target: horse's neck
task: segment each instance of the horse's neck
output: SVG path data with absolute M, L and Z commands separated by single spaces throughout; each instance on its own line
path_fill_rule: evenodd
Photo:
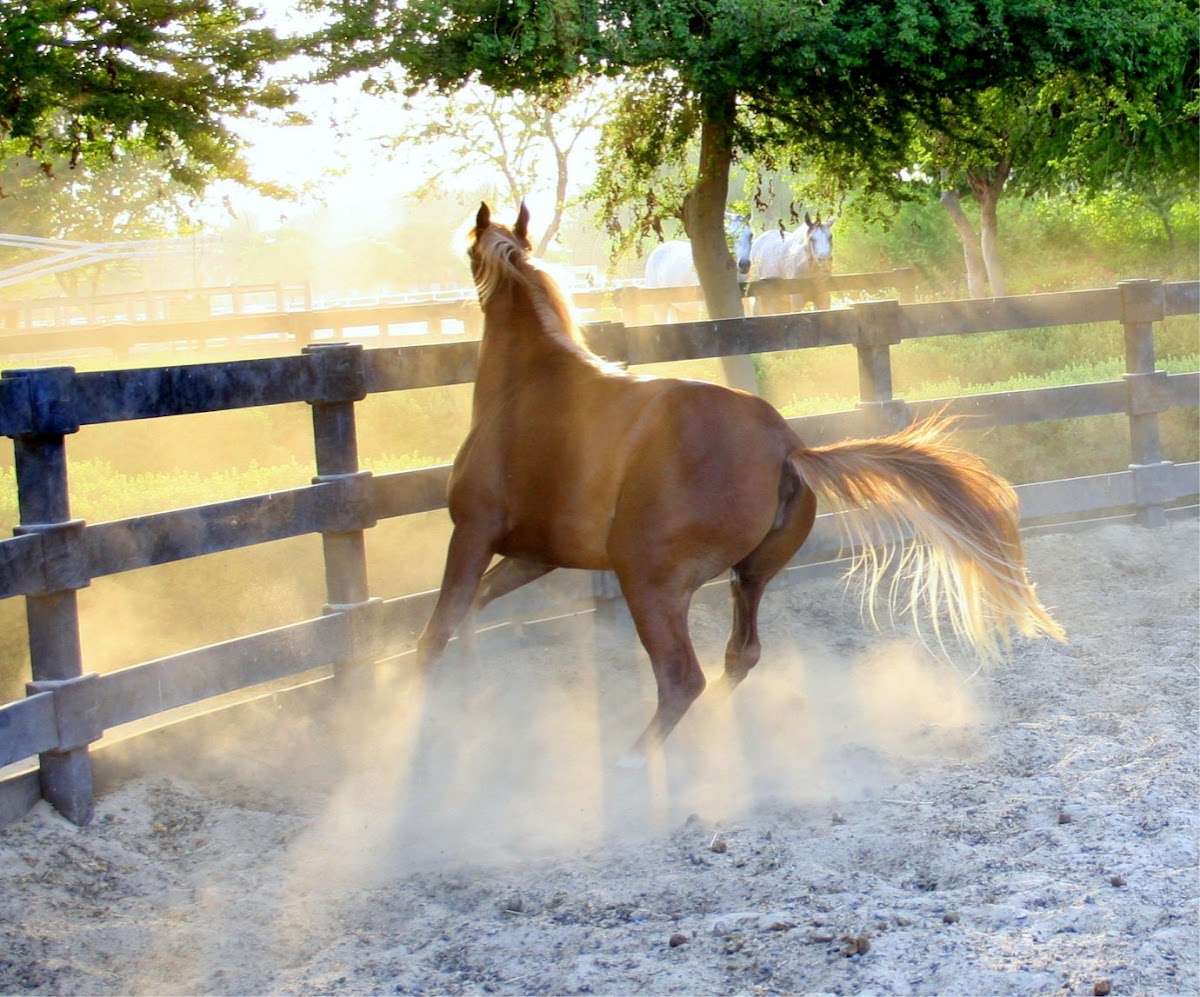
M 528 383 L 531 374 L 550 369 L 562 371 L 562 365 L 587 364 L 587 354 L 570 336 L 570 331 L 546 327 L 550 320 L 546 309 L 536 307 L 527 290 L 498 296 L 486 306 L 475 390 L 475 411 L 505 396 L 513 383 Z
M 787 248 L 791 261 L 791 277 L 805 276 L 812 265 L 812 256 L 807 233 L 802 227 L 794 233 L 791 245 Z

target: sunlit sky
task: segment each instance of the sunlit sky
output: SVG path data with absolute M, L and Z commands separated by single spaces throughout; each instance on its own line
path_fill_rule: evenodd
M 397 184 L 413 187 L 420 178 L 385 151 L 379 138 L 391 132 L 385 101 L 364 95 L 357 84 L 345 80 L 335 85 L 305 88 L 297 108 L 313 120 L 310 125 L 285 125 L 254 120 L 237 121 L 233 127 L 247 142 L 245 153 L 256 180 L 284 185 L 302 192 L 299 204 L 278 203 L 229 183 L 214 184 L 206 198 L 206 214 L 223 211 L 226 196 L 239 212 L 251 214 L 266 228 L 280 215 L 319 201 L 344 206 L 345 211 L 368 211 L 373 200 L 378 201 L 382 184 L 394 191 Z
M 425 141 L 410 151 L 389 152 L 384 141 L 397 135 L 405 125 L 402 108 L 405 100 L 400 94 L 380 96 L 364 93 L 361 79 L 349 78 L 325 85 L 301 87 L 295 109 L 312 120 L 310 125 L 292 126 L 249 120 L 232 122 L 235 131 L 247 140 L 245 153 L 255 179 L 291 187 L 302 192 L 295 203 L 279 202 L 230 183 L 213 184 L 197 214 L 212 229 L 229 225 L 231 209 L 243 223 L 248 220 L 258 229 L 269 229 L 323 205 L 345 219 L 347 226 L 359 218 L 364 224 L 379 213 L 380 204 L 416 191 L 453 153 Z M 301 25 L 293 0 L 254 0 L 264 14 L 264 21 L 282 34 L 312 25 Z M 483 165 L 478 175 L 443 176 L 443 184 L 452 191 L 473 193 L 495 181 Z M 550 189 L 526 192 L 533 210 L 548 216 L 553 210 L 554 196 Z M 579 156 L 571 172 L 576 182 L 585 158 Z M 282 76 L 302 70 L 292 65 L 281 70 Z
M 256 180 L 284 185 L 304 192 L 298 204 L 275 202 L 225 182 L 212 186 L 205 200 L 204 216 L 215 221 L 226 215 L 226 197 L 237 212 L 252 216 L 263 227 L 271 227 L 282 216 L 321 202 L 343 206 L 346 212 L 366 212 L 379 197 L 382 183 L 392 191 L 396 184 L 409 182 L 410 188 L 420 181 L 411 170 L 387 155 L 378 138 L 395 132 L 393 102 L 364 94 L 359 80 L 344 79 L 329 85 L 301 87 L 297 104 L 292 109 L 309 117 L 313 124 L 298 126 L 243 119 L 232 123 L 235 131 L 248 141 L 244 151 Z M 305 21 L 292 0 L 252 0 L 263 13 L 265 22 L 284 35 L 313 26 L 312 20 Z M 281 75 L 302 71 L 304 67 L 292 65 L 280 68 Z

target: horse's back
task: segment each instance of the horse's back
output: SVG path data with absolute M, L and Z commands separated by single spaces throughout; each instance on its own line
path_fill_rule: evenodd
M 698 278 L 695 272 L 690 243 L 680 241 L 669 241 L 661 244 L 655 248 L 647 259 L 645 275 L 645 283 L 647 287 L 660 287 L 685 286 L 698 283 Z
M 751 246 L 750 256 L 752 271 L 757 279 L 763 279 L 783 276 L 782 264 L 786 243 L 786 236 L 780 231 L 768 231 L 755 237 Z
M 799 228 L 789 234 L 783 253 L 782 268 L 783 276 L 790 278 L 798 278 L 806 275 L 811 265 L 811 261 L 807 233 L 803 228 Z
M 743 555 L 764 536 L 775 514 L 780 479 L 788 454 L 801 444 L 780 415 L 763 399 L 707 382 L 587 372 L 576 377 L 546 377 L 530 383 L 504 410 L 477 424 L 456 465 L 451 490 L 451 515 L 459 503 L 477 513 L 489 494 L 506 524 L 499 554 L 570 567 L 608 569 L 615 550 L 630 558 L 646 543 L 664 547 L 663 555 L 690 536 L 705 535 L 716 560 Z

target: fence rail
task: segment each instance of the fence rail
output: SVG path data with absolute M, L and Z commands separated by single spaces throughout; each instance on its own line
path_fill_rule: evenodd
M 373 344 L 478 339 L 482 317 L 473 293 L 455 292 L 433 300 L 314 307 L 308 286 L 279 284 L 148 293 L 133 297 L 116 295 L 73 299 L 49 299 L 0 306 L 0 353 L 45 355 L 67 350 L 99 350 L 127 357 L 135 348 L 184 346 L 189 350 L 247 345 L 261 352 L 267 348 L 291 351 L 299 346 L 370 338 Z M 896 290 L 901 301 L 912 300 L 916 274 L 910 267 L 884 272 L 751 282 L 742 287 L 746 297 L 773 299 L 795 293 L 828 305 L 829 294 Z M 653 317 L 652 310 L 673 303 L 699 303 L 703 298 L 699 286 L 657 288 L 627 287 L 579 291 L 571 297 L 583 321 L 620 320 L 629 326 Z M 253 301 L 270 298 L 270 308 L 253 309 Z
M 209 364 L 79 373 L 68 367 L 5 371 L 0 379 L 0 433 L 13 438 L 20 520 L 12 538 L 0 540 L 0 598 L 25 597 L 32 676 L 25 698 L 0 707 L 0 763 L 21 769 L 0 780 L 0 824 L 44 797 L 79 824 L 92 815 L 92 746 L 107 731 L 170 709 L 317 668 L 344 670 L 408 648 L 432 605 L 433 592 L 374 599 L 368 591 L 364 534 L 381 520 L 444 507 L 448 466 L 378 475 L 359 470 L 354 405 L 371 393 L 471 382 L 475 374 L 477 343 L 458 342 L 368 350 L 356 344 L 310 345 L 294 356 Z M 1130 470 L 1018 486 L 1023 523 L 1130 513 L 1147 526 L 1163 522 L 1167 507 L 1200 498 L 1200 464 L 1174 464 L 1163 455 L 1157 422 L 1162 412 L 1200 402 L 1200 373 L 1170 375 L 1155 370 L 1154 324 L 1169 316 L 1200 313 L 1200 284 L 1129 281 L 1109 289 L 935 304 L 867 302 L 842 310 L 636 328 L 609 321 L 588 328 L 594 349 L 628 365 L 842 345 L 857 349 L 861 400 L 854 410 L 791 420 L 800 435 L 812 443 L 889 431 L 940 409 L 971 416 L 973 429 L 1116 413 L 1130 420 Z M 312 408 L 317 475 L 312 486 L 104 523 L 86 524 L 70 516 L 65 438 L 88 425 L 304 401 Z M 99 675 L 85 671 L 75 593 L 93 578 L 315 532 L 323 536 L 328 602 L 320 617 Z M 1125 333 L 1126 373 L 1120 381 L 907 403 L 893 396 L 890 349 L 906 339 L 1082 323 L 1120 322 Z M 516 616 L 590 609 L 612 590 L 589 573 L 569 572 L 559 582 L 516 593 L 491 610 Z M 841 538 L 831 515 L 823 515 L 797 562 L 806 564 L 838 556 Z

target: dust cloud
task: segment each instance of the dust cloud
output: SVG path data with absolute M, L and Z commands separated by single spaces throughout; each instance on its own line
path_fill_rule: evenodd
M 1011 661 L 988 672 L 922 645 L 903 625 L 876 633 L 863 624 L 857 598 L 832 579 L 787 580 L 768 590 L 763 609 L 764 659 L 728 701 L 705 695 L 673 735 L 660 762 L 633 774 L 613 766 L 651 715 L 654 683 L 628 619 L 597 625 L 588 616 L 480 634 L 474 658 L 455 648 L 423 684 L 405 656 L 242 709 L 233 725 L 217 717 L 127 743 L 125 775 L 103 789 L 92 826 L 74 829 L 44 805 L 0 832 L 0 990 L 104 993 L 743 992 L 1081 993 L 1110 978 L 1115 992 L 1186 992 L 1196 976 L 1196 827 L 1200 789 L 1195 767 L 1200 542 L 1194 518 L 1154 531 L 1119 524 L 1029 538 L 1030 572 L 1073 643 L 1017 640 Z M 691 623 L 701 661 L 719 663 L 729 622 L 726 596 L 706 593 L 694 605 Z
M 656 758 L 641 772 L 616 765 L 653 713 L 654 689 L 649 663 L 628 618 L 601 623 L 588 616 L 482 633 L 472 655 L 456 643 L 424 682 L 412 671 L 412 655 L 403 655 L 344 682 L 346 702 L 275 722 L 301 725 L 284 739 L 297 757 L 275 776 L 284 792 L 289 772 L 323 792 L 319 815 L 289 844 L 285 890 L 301 895 L 341 896 L 420 871 L 478 863 L 503 864 L 653 838 L 695 813 L 721 812 L 732 821 L 766 799 L 792 806 L 830 800 L 853 801 L 884 790 L 898 768 L 933 757 L 971 757 L 972 735 L 986 712 L 959 671 L 912 639 L 881 639 L 864 624 L 856 601 L 841 594 L 824 612 L 835 634 L 797 619 L 788 589 L 768 595 L 762 615 L 769 637 L 766 660 L 731 697 L 703 696 L 671 738 L 670 764 Z M 694 609 L 692 623 L 701 660 L 720 661 L 729 623 L 721 586 L 707 591 Z M 219 753 L 237 756 L 249 750 L 239 734 Z

